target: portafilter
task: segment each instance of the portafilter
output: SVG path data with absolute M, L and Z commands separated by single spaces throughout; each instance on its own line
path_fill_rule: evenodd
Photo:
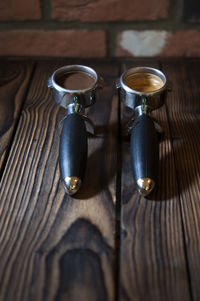
M 145 196 L 151 193 L 157 183 L 158 175 L 159 153 L 159 147 L 157 135 L 154 124 L 154 121 L 151 116 L 151 111 L 160 107 L 163 103 L 166 96 L 167 88 L 167 81 L 165 75 L 158 69 L 147 67 L 136 67 L 125 71 L 117 82 L 117 87 L 119 90 L 119 96 L 124 105 L 134 110 L 135 115 L 136 117 L 130 129 L 130 134 L 131 138 L 130 142 L 131 162 L 134 180 L 137 188 L 140 193 Z
M 88 150 L 87 135 L 85 121 L 91 121 L 84 114 L 85 109 L 95 103 L 97 89 L 102 87 L 103 81 L 101 77 L 90 67 L 82 65 L 67 65 L 69 66 L 64 66 L 56 70 L 51 76 L 48 81 L 48 87 L 52 88 L 54 100 L 55 100 L 57 104 L 67 109 L 67 113 L 62 123 L 62 130 L 59 149 L 59 161 L 61 176 L 66 192 L 70 195 L 74 195 L 79 189 L 83 180 L 87 159 L 87 148 Z

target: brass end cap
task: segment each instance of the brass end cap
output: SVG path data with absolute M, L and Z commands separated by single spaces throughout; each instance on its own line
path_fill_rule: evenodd
M 72 176 L 70 177 L 66 177 L 64 180 L 64 187 L 66 192 L 70 195 L 74 195 L 79 189 L 81 185 L 81 179 L 77 177 Z
M 144 196 L 146 196 L 150 194 L 153 190 L 155 186 L 155 184 L 154 180 L 153 180 L 149 178 L 141 178 L 137 180 L 137 186 L 140 193 L 141 194 Z

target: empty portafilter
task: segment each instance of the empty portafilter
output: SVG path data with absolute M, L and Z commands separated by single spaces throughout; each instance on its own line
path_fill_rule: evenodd
M 124 72 L 117 83 L 117 88 L 119 88 L 120 99 L 124 104 L 126 106 L 134 110 L 136 118 L 135 118 L 130 130 L 131 140 L 130 151 L 131 149 L 131 160 L 133 175 L 138 191 L 145 196 L 151 193 L 157 182 L 158 176 L 159 148 L 158 141 L 153 119 L 150 117 L 151 111 L 156 109 L 162 105 L 166 96 L 167 86 L 167 81 L 165 75 L 158 69 L 147 67 L 135 67 L 137 68 L 132 68 Z
M 63 126 L 60 140 L 59 155 L 59 162 L 61 175 L 66 192 L 70 195 L 74 195 L 79 189 L 83 180 L 87 159 L 87 151 L 88 147 L 87 138 L 87 133 L 85 124 L 85 120 L 91 122 L 85 115 L 83 115 L 85 109 L 95 103 L 97 89 L 102 87 L 103 81 L 101 77 L 90 67 L 81 65 L 69 65 L 57 69 L 51 76 L 48 81 L 48 87 L 51 87 L 53 91 L 53 97 L 57 104 L 67 109 L 67 114 L 63 120 Z

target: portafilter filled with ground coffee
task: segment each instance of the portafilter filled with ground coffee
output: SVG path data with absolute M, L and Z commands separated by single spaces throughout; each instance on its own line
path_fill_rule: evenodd
M 54 98 L 57 104 L 67 109 L 67 114 L 63 120 L 63 126 L 60 140 L 59 157 L 59 162 L 61 174 L 65 189 L 68 194 L 73 195 L 78 191 L 83 180 L 87 159 L 87 135 L 85 121 L 89 121 L 91 123 L 87 116 L 83 115 L 85 108 L 95 103 L 97 89 L 102 87 L 103 81 L 101 77 L 90 67 L 81 65 L 69 65 L 57 69 L 48 80 L 48 87 L 52 87 Z
M 156 130 L 155 129 L 154 122 L 150 115 L 151 111 L 162 105 L 167 92 L 167 83 L 165 75 L 161 71 L 154 68 L 146 67 L 135 67 L 137 68 L 132 68 L 124 72 L 117 83 L 117 87 L 119 91 L 120 98 L 124 105 L 134 110 L 136 117 L 130 129 L 131 141 L 130 143 L 132 168 L 134 180 L 138 190 L 143 196 L 150 194 L 154 188 L 157 181 L 158 174 L 159 152 L 159 148 Z

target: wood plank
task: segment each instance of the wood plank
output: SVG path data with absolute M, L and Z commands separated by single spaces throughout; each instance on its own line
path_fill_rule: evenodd
M 181 216 L 177 181 L 168 122 L 165 105 L 153 112 L 153 115 L 164 129 L 164 137 L 159 146 L 160 158 L 159 179 L 158 188 L 153 195 L 146 198 L 141 197 L 135 189 L 130 166 L 130 153 L 129 140 L 122 139 L 122 183 L 121 200 L 122 204 L 121 217 L 121 230 L 120 271 L 121 271 L 119 292 L 120 296 L 120 300 L 149 301 L 190 300 L 190 291 L 184 247 L 184 241 Z M 122 70 L 135 66 L 146 66 L 159 67 L 159 64 L 151 60 L 139 60 L 128 62 L 122 66 Z M 170 79 L 171 74 L 168 74 Z
M 185 242 L 187 259 L 192 292 L 193 300 L 200 300 L 200 282 L 199 278 L 200 270 L 200 214 L 200 171 L 200 113 L 200 100 L 199 102 L 200 88 L 199 82 L 200 74 L 200 59 L 182 60 L 184 59 L 175 62 L 169 61 L 163 63 L 164 72 L 168 73 L 173 84 L 173 91 L 168 98 L 167 102 L 170 126 L 173 140 L 173 146 L 175 157 L 176 175 L 178 183 L 179 189 Z
M 18 62 L 10 61 L 5 59 L 0 61 L 0 123 L 0 171 L 4 167 L 7 155 L 9 151 L 10 145 L 12 141 L 12 137 L 14 133 L 16 128 L 23 103 L 24 98 L 26 94 L 31 75 L 33 68 L 33 63 L 27 62 Z
M 1 184 L 0 223 L 0 256 L 1 260 L 0 279 L 0 286 L 1 298 L 5 300 L 49 300 L 114 300 L 115 296 L 115 220 L 116 134 L 117 103 L 111 83 L 118 74 L 118 68 L 115 63 L 110 65 L 106 62 L 89 63 L 100 73 L 107 78 L 104 91 L 99 100 L 89 111 L 89 115 L 96 125 L 100 137 L 89 138 L 89 155 L 85 181 L 80 193 L 74 198 L 68 197 L 64 192 L 60 177 L 58 162 L 59 133 L 56 129 L 59 122 L 64 115 L 64 110 L 58 108 L 52 99 L 51 93 L 46 86 L 47 77 L 62 63 L 57 64 L 47 61 L 38 64 L 27 98 L 25 107 L 22 114 Z M 72 61 L 66 61 L 61 64 L 67 64 Z

